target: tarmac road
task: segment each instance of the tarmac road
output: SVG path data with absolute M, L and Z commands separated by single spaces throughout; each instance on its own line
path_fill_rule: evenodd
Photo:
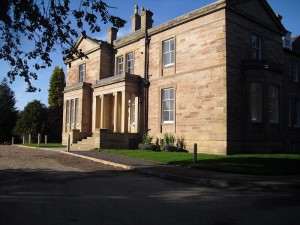
M 182 225 L 195 224 L 215 225 L 260 224 L 298 225 L 300 220 L 300 191 L 287 192 L 238 191 L 203 187 L 146 176 L 108 166 L 56 152 L 22 148 L 15 146 L 0 146 L 0 225 L 25 224 L 47 225 L 54 224 L 62 225 L 69 224 L 98 224 L 113 225 L 117 224 L 144 225 L 152 224 L 159 225 L 178 224 Z

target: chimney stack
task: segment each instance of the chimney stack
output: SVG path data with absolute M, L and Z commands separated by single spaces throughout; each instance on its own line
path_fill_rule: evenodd
M 138 13 L 138 7 L 139 9 L 138 5 L 135 5 L 134 9 L 134 13 L 131 18 L 132 20 L 132 32 L 134 32 L 140 29 L 141 27 L 141 17 Z
M 141 11 L 141 28 L 142 30 L 146 30 L 152 28 L 153 23 L 153 19 L 152 18 L 153 14 L 149 9 L 145 10 L 142 6 Z
M 119 29 L 112 27 L 107 30 L 108 34 L 108 41 L 107 41 L 109 44 L 113 44 L 113 41 L 117 39 L 117 34 L 118 30 Z

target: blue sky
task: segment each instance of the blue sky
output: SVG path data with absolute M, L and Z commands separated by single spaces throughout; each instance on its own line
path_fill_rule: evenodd
M 154 14 L 153 18 L 154 20 L 154 26 L 158 25 L 177 17 L 216 1 L 212 0 L 138 0 L 106 0 L 107 3 L 112 6 L 116 6 L 118 9 L 111 9 L 110 12 L 115 15 L 120 16 L 128 22 L 124 28 L 120 29 L 118 34 L 119 36 L 129 34 L 131 27 L 130 18 L 133 13 L 133 9 L 135 4 L 139 5 L 151 10 Z M 22 78 L 17 77 L 15 81 L 11 86 L 12 90 L 15 92 L 16 100 L 17 100 L 16 107 L 21 110 L 25 107 L 28 102 L 36 99 L 47 105 L 48 105 L 48 99 L 49 80 L 55 66 L 59 66 L 65 68 L 59 48 L 56 52 L 52 53 L 53 64 L 52 67 L 38 71 L 38 81 L 31 81 L 36 87 L 41 88 L 41 92 L 31 93 L 27 93 L 26 90 L 27 85 Z M 300 0 L 267 0 L 275 12 L 281 14 L 283 18 L 282 22 L 286 29 L 292 32 L 293 36 L 300 34 L 300 15 L 299 11 L 300 7 Z M 9 70 L 9 65 L 5 62 L 0 60 L 0 81 L 4 78 Z M 94 34 L 90 37 L 105 40 L 107 35 L 106 32 L 108 26 L 101 26 L 102 31 L 98 34 Z

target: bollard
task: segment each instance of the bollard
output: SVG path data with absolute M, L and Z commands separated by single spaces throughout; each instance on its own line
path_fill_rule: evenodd
M 38 134 L 38 146 L 40 146 L 41 136 L 41 134 Z
M 25 144 L 25 136 L 23 136 L 23 144 Z
M 12 145 L 14 145 L 14 137 L 12 137 Z
M 196 163 L 197 161 L 197 145 L 195 142 L 194 147 L 194 152 L 193 163 Z
M 28 141 L 29 144 L 31 144 L 31 134 L 29 134 Z
M 68 140 L 67 147 L 67 151 L 70 152 L 70 135 L 68 135 Z
M 47 144 L 47 135 L 45 135 L 45 144 Z

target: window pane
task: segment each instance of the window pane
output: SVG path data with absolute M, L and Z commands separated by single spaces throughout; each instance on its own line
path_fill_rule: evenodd
M 174 100 L 170 100 L 169 103 L 169 109 L 173 111 L 174 109 Z
M 85 80 L 85 64 L 81 64 L 80 66 L 79 64 L 79 82 L 84 82 Z
M 290 102 L 290 126 L 295 128 L 299 128 L 300 126 L 300 100 L 298 99 L 291 99 Z
M 174 47 L 175 49 L 174 43 L 174 39 L 169 39 L 171 40 L 167 40 L 163 42 L 163 65 L 165 66 L 169 66 L 173 64 L 174 64 Z
M 162 92 L 162 122 L 173 122 L 174 120 L 174 89 L 172 88 L 168 89 L 163 89 Z
M 78 120 L 79 108 L 79 100 L 77 97 L 75 100 L 75 124 L 78 125 L 78 121 L 79 122 Z
M 131 125 L 135 124 L 135 95 L 132 95 L 131 98 L 131 105 L 130 109 L 131 115 L 130 117 L 131 121 Z
M 117 75 L 119 75 L 123 73 L 123 56 L 119 56 L 121 57 L 117 57 Z
M 66 125 L 69 125 L 70 123 L 70 115 L 69 117 L 70 109 L 69 100 L 67 100 L 66 103 Z
M 270 122 L 277 123 L 279 122 L 279 98 L 278 87 L 273 85 L 271 85 L 269 89 L 270 111 Z
M 250 102 L 251 106 L 251 120 L 254 122 L 261 122 L 262 118 L 262 101 L 261 88 L 261 84 L 259 83 L 252 83 L 251 86 L 250 90 L 251 94 L 251 98 Z
M 126 56 L 126 72 L 130 74 L 133 74 L 133 53 L 128 53 Z
M 171 39 L 170 42 L 170 51 L 174 51 L 174 39 Z
M 253 51 L 252 55 L 253 59 L 257 60 L 262 58 L 261 55 L 261 50 L 262 52 L 261 45 L 261 36 L 260 36 L 256 34 L 252 34 L 252 53 Z
M 74 112 L 74 101 L 72 98 L 71 102 L 70 113 L 70 121 L 73 126 L 74 123 L 74 116 L 73 118 Z

